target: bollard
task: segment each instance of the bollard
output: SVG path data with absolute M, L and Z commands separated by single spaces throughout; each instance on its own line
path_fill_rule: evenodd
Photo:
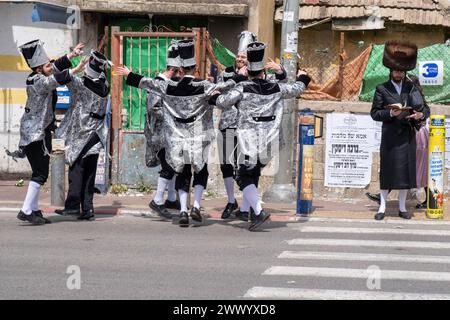
M 53 151 L 51 155 L 51 206 L 64 207 L 65 201 L 65 161 L 64 144 L 64 140 L 57 139 L 53 139 L 52 143 L 53 147 Z
M 444 188 L 444 176 L 445 154 L 445 116 L 431 116 L 430 121 L 429 153 L 428 174 L 427 212 L 427 217 L 430 219 L 444 219 L 444 194 L 443 196 Z
M 322 138 L 323 130 L 323 118 L 314 115 L 310 109 L 304 109 L 299 114 L 299 148 L 298 171 L 297 196 L 297 214 L 303 215 L 312 213 L 313 187 L 312 183 L 313 179 L 314 148 L 315 138 Z

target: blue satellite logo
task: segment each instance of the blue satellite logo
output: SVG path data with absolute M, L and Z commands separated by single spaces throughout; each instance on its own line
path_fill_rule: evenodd
M 437 77 L 439 73 L 439 69 L 438 64 L 434 63 L 428 63 L 423 65 L 424 72 L 421 74 L 426 78 L 433 78 Z

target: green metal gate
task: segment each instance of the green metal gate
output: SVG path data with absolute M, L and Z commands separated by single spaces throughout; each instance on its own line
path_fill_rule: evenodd
M 126 85 L 125 80 L 113 75 L 111 82 L 112 110 L 113 115 L 112 128 L 113 132 L 112 151 L 113 160 L 112 171 L 112 179 L 114 183 L 125 183 L 131 185 L 141 181 L 152 184 L 156 181 L 157 169 L 149 170 L 144 164 L 145 138 L 143 134 L 145 122 L 147 92 Z M 116 66 L 122 64 L 128 66 L 131 70 L 144 76 L 155 77 L 166 70 L 166 61 L 167 49 L 172 40 L 195 39 L 197 64 L 199 77 L 204 77 L 206 72 L 206 53 L 205 30 L 201 28 L 191 32 L 121 32 L 113 28 L 111 44 L 111 59 Z

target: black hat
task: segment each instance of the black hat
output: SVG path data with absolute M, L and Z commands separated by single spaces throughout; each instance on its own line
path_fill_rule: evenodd
M 50 60 L 48 56 L 43 47 L 44 43 L 38 39 L 29 42 L 19 47 L 19 49 L 24 57 L 27 63 L 30 68 L 35 68 L 43 65 L 49 62 Z
M 192 40 L 182 40 L 178 42 L 178 48 L 181 61 L 181 66 L 184 67 L 192 67 L 196 65 L 195 48 L 194 41 Z
M 174 40 L 172 40 L 172 42 L 169 47 L 168 49 L 167 56 L 167 61 L 166 65 L 169 67 L 174 67 L 178 68 L 181 67 L 181 63 L 180 56 L 178 48 L 178 41 Z
M 264 70 L 265 65 L 264 64 L 265 49 L 267 48 L 266 44 L 259 42 L 254 42 L 250 44 L 249 43 L 247 50 L 247 58 L 249 63 L 248 70 L 251 71 L 260 71 Z
M 93 79 L 97 79 L 103 76 L 104 78 L 107 69 L 110 65 L 111 64 L 109 60 L 101 53 L 97 51 L 92 51 L 89 59 L 89 63 L 86 66 L 85 70 L 85 74 L 89 77 Z
M 409 71 L 415 69 L 417 62 L 418 49 L 417 45 L 409 42 L 392 40 L 392 41 L 386 41 L 383 59 L 383 65 L 388 68 L 392 70 L 403 71 Z

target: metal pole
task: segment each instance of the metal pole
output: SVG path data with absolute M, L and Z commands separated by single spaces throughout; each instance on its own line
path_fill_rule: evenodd
M 264 201 L 269 202 L 291 203 L 296 201 L 296 190 L 293 184 L 293 170 L 294 144 L 295 110 L 297 110 L 296 99 L 285 100 L 285 105 L 282 123 L 281 140 L 285 144 L 280 144 L 279 161 L 279 172 L 275 175 L 274 184 L 263 196 Z M 298 34 L 299 26 L 299 0 L 285 0 L 284 10 L 283 14 L 281 52 L 282 64 L 287 73 L 289 83 L 295 82 L 297 69 Z
M 64 152 L 57 151 L 52 153 L 51 158 L 51 206 L 64 207 L 65 201 L 65 156 Z

